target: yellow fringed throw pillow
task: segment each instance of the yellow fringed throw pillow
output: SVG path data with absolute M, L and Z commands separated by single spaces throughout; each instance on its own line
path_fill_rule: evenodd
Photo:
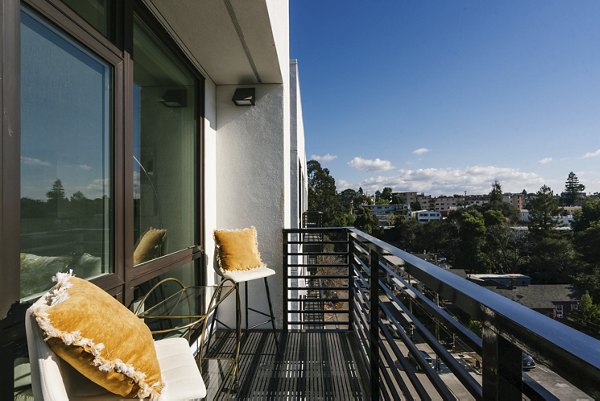
M 160 370 L 151 332 L 147 326 L 127 308 L 103 290 L 88 281 L 74 277 L 69 273 L 56 273 L 56 286 L 43 296 L 44 300 L 32 311 L 50 347 L 57 355 L 90 380 L 111 392 L 127 398 L 149 398 L 157 401 L 163 388 Z
M 251 227 L 246 229 L 236 230 L 214 230 L 214 237 L 217 247 L 220 266 L 224 270 L 250 270 L 264 266 L 258 250 L 256 227 Z

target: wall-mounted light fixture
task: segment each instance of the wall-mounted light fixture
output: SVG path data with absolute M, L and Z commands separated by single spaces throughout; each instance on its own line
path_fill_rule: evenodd
M 175 108 L 180 107 L 186 107 L 187 103 L 186 98 L 186 89 L 168 89 L 163 95 L 161 101 L 166 107 L 171 107 Z
M 255 105 L 255 88 L 237 88 L 233 96 L 232 101 L 238 106 L 251 106 Z

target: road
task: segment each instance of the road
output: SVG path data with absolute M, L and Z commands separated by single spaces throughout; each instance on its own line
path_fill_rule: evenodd
M 593 398 L 580 390 L 546 367 L 538 364 L 537 367 L 527 372 L 530 377 L 544 386 L 549 391 L 561 400 L 572 401 L 593 401 Z

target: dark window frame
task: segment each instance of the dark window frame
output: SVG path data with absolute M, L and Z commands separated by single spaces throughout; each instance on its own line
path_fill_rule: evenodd
M 202 284 L 206 281 L 204 223 L 204 160 L 205 78 L 154 16 L 141 2 L 130 0 L 114 1 L 111 14 L 110 32 L 107 38 L 97 31 L 73 10 L 59 0 L 3 0 L 3 12 L 0 16 L 0 86 L 0 107 L 3 111 L 0 128 L 0 249 L 0 349 L 4 357 L 0 363 L 0 399 L 13 399 L 13 359 L 23 352 L 25 340 L 24 325 L 24 311 L 34 299 L 23 304 L 20 300 L 20 191 L 16 190 L 20 187 L 20 17 L 21 7 L 25 6 L 40 15 L 87 49 L 113 66 L 113 136 L 112 140 L 113 184 L 113 273 L 91 280 L 127 306 L 133 301 L 134 287 L 187 263 L 194 263 L 196 284 Z M 133 13 L 138 14 L 144 21 L 187 67 L 196 78 L 197 85 L 196 112 L 197 118 L 195 160 L 195 237 L 193 246 L 140 265 L 133 268 L 133 166 L 131 162 L 133 151 Z

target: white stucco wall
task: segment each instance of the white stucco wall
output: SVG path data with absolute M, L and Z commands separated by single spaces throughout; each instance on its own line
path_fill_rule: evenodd
M 272 28 L 279 64 L 281 67 L 281 74 L 283 78 L 283 128 L 284 140 L 282 150 L 284 153 L 284 169 L 289 172 L 290 168 L 290 120 L 290 73 L 289 30 L 289 2 L 278 0 L 267 0 L 266 2 Z M 291 199 L 289 175 L 284 176 L 284 227 L 290 227 L 292 217 L 290 200 Z
M 205 263 L 204 267 L 207 272 L 207 284 L 213 284 L 219 281 L 213 272 L 214 254 L 215 244 L 214 246 L 213 232 L 217 227 L 217 194 L 218 190 L 217 185 L 217 114 L 216 103 L 217 89 L 214 83 L 210 80 L 206 80 L 205 85 L 205 109 L 204 132 L 204 200 L 205 248 Z
M 300 227 L 302 214 L 307 208 L 308 187 L 304 132 L 303 117 L 298 64 L 297 60 L 291 60 L 290 65 L 290 152 L 290 185 L 291 221 L 289 227 L 296 228 Z
M 285 140 L 284 127 L 284 88 L 279 84 L 256 85 L 256 106 L 236 107 L 231 100 L 233 93 L 237 86 L 226 85 L 217 87 L 216 182 L 217 227 L 222 228 L 242 228 L 255 225 L 258 233 L 259 248 L 263 261 L 277 272 L 277 276 L 270 279 L 271 292 L 275 315 L 281 320 L 282 306 L 281 262 L 282 258 L 282 230 L 285 218 L 285 182 L 289 180 L 289 171 L 284 168 L 284 153 L 290 152 L 282 152 Z M 249 302 L 252 306 L 262 310 L 268 310 L 262 279 L 251 283 Z M 251 315 L 250 324 L 265 320 L 264 318 Z M 230 309 L 228 322 L 232 324 L 234 315 Z

